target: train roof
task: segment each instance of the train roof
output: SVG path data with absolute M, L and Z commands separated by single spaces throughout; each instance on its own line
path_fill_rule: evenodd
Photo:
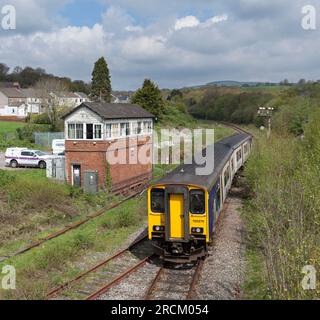
M 166 176 L 155 183 L 155 185 L 177 184 L 190 185 L 194 185 L 209 190 L 215 185 L 225 165 L 231 156 L 235 149 L 245 142 L 252 139 L 252 136 L 246 133 L 239 133 L 226 138 L 219 141 L 212 145 L 207 148 L 214 147 L 214 170 L 208 175 L 196 175 L 196 169 L 206 166 L 204 165 L 197 165 L 193 157 L 192 164 L 183 164 L 179 166 L 171 172 Z M 205 155 L 206 149 L 201 152 Z

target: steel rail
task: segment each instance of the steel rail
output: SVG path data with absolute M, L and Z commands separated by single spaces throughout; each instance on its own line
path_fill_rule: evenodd
M 153 254 L 149 256 L 140 261 L 140 262 L 126 271 L 124 272 L 113 280 L 105 285 L 95 292 L 89 296 L 84 299 L 87 300 L 95 300 L 105 293 L 113 286 L 131 274 L 146 263 L 147 261 L 156 256 Z
M 49 292 L 48 291 L 47 298 L 49 299 L 53 298 L 56 294 L 60 292 L 64 289 L 77 282 L 82 279 L 89 274 L 97 270 L 105 265 L 110 262 L 114 260 L 125 253 L 129 251 L 136 246 L 147 239 L 147 236 L 144 237 L 138 240 L 126 248 L 116 253 L 109 257 L 105 260 L 99 263 L 88 270 L 78 275 L 78 276 L 71 280 L 53 289 Z
M 195 289 L 196 285 L 198 283 L 204 264 L 204 259 L 200 259 L 197 264 L 196 269 L 192 277 L 192 279 L 189 290 L 187 295 L 186 300 L 190 300 L 194 299 L 196 291 L 195 293 Z
M 151 300 L 151 297 L 156 285 L 160 278 L 163 272 L 164 268 L 162 265 L 158 271 L 156 276 L 153 280 L 147 291 L 147 294 L 146 292 L 144 300 Z

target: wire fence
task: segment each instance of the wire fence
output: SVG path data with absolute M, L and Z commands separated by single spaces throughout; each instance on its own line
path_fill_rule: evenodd
M 50 149 L 52 145 L 52 141 L 56 139 L 64 139 L 64 132 L 43 132 L 45 133 L 39 132 L 35 132 L 37 133 L 34 133 L 35 144 L 41 146 L 46 147 L 50 147 Z

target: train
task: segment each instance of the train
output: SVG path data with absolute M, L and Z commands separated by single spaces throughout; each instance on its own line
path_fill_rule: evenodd
M 207 256 L 209 247 L 213 241 L 217 224 L 221 215 L 228 194 L 235 176 L 247 160 L 252 150 L 252 136 L 244 132 L 240 132 L 214 143 L 214 170 L 208 175 L 196 175 L 197 165 L 193 159 L 192 164 L 182 164 L 163 178 L 150 185 L 148 189 L 148 238 L 152 243 L 157 254 L 165 261 L 179 263 L 190 263 Z

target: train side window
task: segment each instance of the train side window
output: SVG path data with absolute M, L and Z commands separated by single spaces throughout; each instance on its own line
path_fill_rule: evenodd
M 165 191 L 162 189 L 157 189 L 155 188 L 151 190 L 151 211 L 155 213 L 165 213 Z
M 239 163 L 242 158 L 242 153 L 240 149 L 237 153 L 237 163 L 238 161 Z
M 234 158 L 232 158 L 231 163 L 231 167 L 233 173 L 234 171 Z
M 244 153 L 247 154 L 248 152 L 248 146 L 246 143 L 244 146 Z
M 205 212 L 205 196 L 204 191 L 200 190 L 191 190 L 190 193 L 190 212 L 193 214 L 204 214 Z
M 219 188 L 216 193 L 216 212 L 220 212 L 221 204 L 221 189 Z
M 230 168 L 229 165 L 225 171 L 224 176 L 224 182 L 225 186 L 227 185 L 230 179 Z

